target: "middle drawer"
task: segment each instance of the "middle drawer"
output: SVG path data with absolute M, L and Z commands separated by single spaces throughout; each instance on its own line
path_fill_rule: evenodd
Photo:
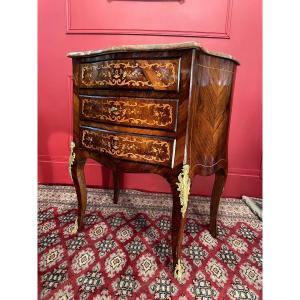
M 123 97 L 84 96 L 80 96 L 80 118 L 84 120 L 89 120 L 99 122 L 137 127 L 161 129 L 175 132 L 176 131 L 178 104 L 178 99 L 158 99 Z

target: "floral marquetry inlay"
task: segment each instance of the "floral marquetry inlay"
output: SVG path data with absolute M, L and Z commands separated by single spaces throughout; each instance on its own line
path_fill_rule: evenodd
M 99 121 L 103 121 L 111 123 L 117 123 L 126 125 L 130 125 L 148 127 L 153 127 L 170 129 L 174 129 L 175 125 L 175 115 L 177 108 L 177 101 L 171 100 L 153 100 L 149 99 L 145 100 L 125 98 L 118 99 L 116 98 L 82 98 L 81 113 L 84 118 Z
M 114 133 L 98 130 L 82 129 L 81 142 L 84 147 L 91 150 L 109 154 L 114 157 L 122 159 L 152 163 L 166 165 L 170 165 L 172 156 L 173 140 L 164 140 L 160 138 L 125 134 Z
M 170 59 L 168 60 L 153 60 L 149 61 L 145 60 L 120 60 L 102 61 L 94 63 L 84 64 L 81 65 L 81 86 L 86 87 L 118 87 L 140 89 L 171 90 L 177 90 L 178 84 L 179 59 Z

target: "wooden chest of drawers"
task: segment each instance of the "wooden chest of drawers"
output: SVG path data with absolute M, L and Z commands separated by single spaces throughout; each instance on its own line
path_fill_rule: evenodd
M 71 53 L 67 56 L 72 57 L 74 90 L 73 101 L 73 141 L 71 145 L 70 164 L 70 172 L 76 189 L 78 200 L 78 228 L 82 228 L 87 199 L 84 172 L 86 158 L 91 158 L 112 169 L 114 176 L 114 202 L 117 202 L 119 193 L 119 172 L 150 172 L 162 175 L 170 184 L 173 195 L 172 228 L 172 247 L 175 275 L 180 280 L 182 273 L 180 258 L 182 250 L 181 246 L 186 218 L 191 180 L 196 175 L 208 175 L 215 174 L 215 181 L 211 198 L 210 227 L 211 234 L 216 238 L 216 220 L 220 197 L 226 180 L 228 164 L 227 153 L 228 133 L 233 85 L 237 63 L 231 56 L 209 52 L 193 41 L 188 43 L 159 45 L 141 45 L 117 47 L 105 50 Z

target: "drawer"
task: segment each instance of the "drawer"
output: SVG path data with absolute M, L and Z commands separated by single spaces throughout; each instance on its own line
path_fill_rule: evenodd
M 100 122 L 117 124 L 122 125 L 149 128 L 153 128 L 176 131 L 176 123 L 178 104 L 178 100 L 134 98 L 120 97 L 94 97 L 80 96 L 80 118 L 82 119 Z
M 85 88 L 111 88 L 126 89 L 149 90 L 178 91 L 180 78 L 180 58 L 168 59 L 134 60 L 132 59 L 99 61 L 94 63 L 80 64 L 79 86 Z
M 115 158 L 139 162 L 144 162 L 148 163 L 168 166 L 172 166 L 173 151 L 175 144 L 175 140 L 171 138 L 160 137 L 134 134 L 122 132 L 111 131 L 90 127 L 80 126 L 80 135 L 81 147 L 93 151 L 108 154 Z

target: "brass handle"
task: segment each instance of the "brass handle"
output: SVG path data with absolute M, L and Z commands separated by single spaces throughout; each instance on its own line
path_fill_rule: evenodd
M 72 141 L 70 145 L 70 149 L 69 164 L 69 173 L 71 178 L 73 179 L 72 176 L 72 166 L 75 160 L 75 154 L 74 150 L 75 146 L 75 143 Z

